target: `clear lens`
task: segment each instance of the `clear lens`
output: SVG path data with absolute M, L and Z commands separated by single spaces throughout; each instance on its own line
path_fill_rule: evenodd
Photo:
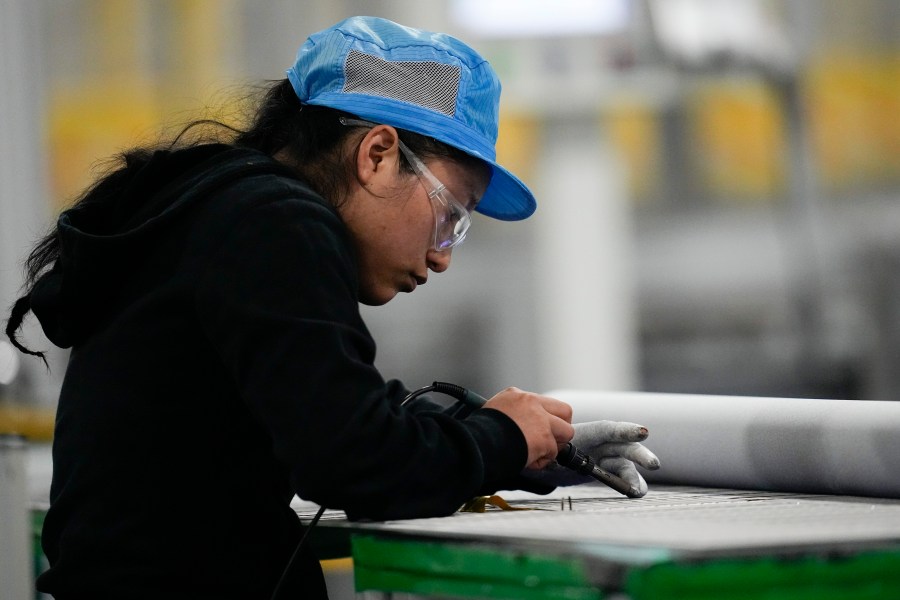
M 431 201 L 435 219 L 435 236 L 434 249 L 438 251 L 444 251 L 462 243 L 471 224 L 471 216 L 463 204 L 459 202 L 412 151 L 402 141 L 398 143 L 400 148 L 425 188 Z
M 471 223 L 471 218 L 469 213 L 462 204 L 458 202 L 446 188 L 436 190 L 428 196 L 431 200 L 435 218 L 435 239 L 434 248 L 439 251 L 448 249 L 458 245 L 463 242 Z

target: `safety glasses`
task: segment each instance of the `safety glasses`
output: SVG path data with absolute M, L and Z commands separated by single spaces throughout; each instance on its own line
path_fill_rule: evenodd
M 463 242 L 471 225 L 471 215 L 462 203 L 458 201 L 446 187 L 426 166 L 423 161 L 410 150 L 402 141 L 398 140 L 400 149 L 425 189 L 431 202 L 435 220 L 433 249 L 437 251 L 445 251 L 457 246 Z M 341 117 L 340 121 L 342 125 L 353 126 L 374 127 L 377 123 L 356 119 Z

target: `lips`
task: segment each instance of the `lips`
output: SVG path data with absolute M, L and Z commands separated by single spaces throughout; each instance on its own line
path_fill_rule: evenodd
M 414 291 L 418 285 L 422 285 L 426 283 L 428 277 L 418 276 L 414 274 L 410 274 L 409 284 L 401 290 L 407 293 Z

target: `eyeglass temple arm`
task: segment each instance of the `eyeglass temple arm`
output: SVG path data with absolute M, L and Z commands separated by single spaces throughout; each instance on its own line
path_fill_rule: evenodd
M 442 182 L 441 182 L 429 171 L 421 160 L 398 137 L 398 144 L 405 157 L 411 164 L 418 175 L 427 179 L 434 189 L 429 195 L 433 196 L 447 188 Z M 341 124 L 348 126 L 353 126 L 374 127 L 379 124 L 361 119 L 356 119 L 344 117 L 340 117 L 339 120 Z

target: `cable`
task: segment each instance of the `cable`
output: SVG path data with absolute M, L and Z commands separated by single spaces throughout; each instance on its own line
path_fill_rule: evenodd
M 293 570 L 295 562 L 299 556 L 302 549 L 311 531 L 327 508 L 325 506 L 321 506 L 313 518 L 307 526 L 299 542 L 285 568 L 274 590 L 270 600 L 278 600 L 282 593 L 283 587 L 288 575 Z
M 321 506 L 306 528 L 291 557 L 286 565 L 272 594 L 270 600 L 278 600 L 283 592 L 284 585 L 293 569 L 296 562 L 312 530 L 326 509 L 326 506 Z M 439 382 L 435 382 L 432 386 L 426 386 L 408 394 L 399 406 L 403 406 L 408 402 L 418 396 L 431 391 L 438 391 L 449 394 L 453 397 L 458 397 L 454 394 L 460 394 L 464 395 L 465 388 L 451 384 L 443 384 Z M 449 389 L 450 392 L 444 391 Z
M 326 509 L 326 506 L 321 506 L 314 517 L 307 526 L 290 559 L 286 565 L 274 590 L 270 600 L 278 600 L 283 592 L 283 588 L 288 576 L 292 571 L 310 533 Z M 466 392 L 464 388 L 451 384 L 443 384 L 436 382 L 431 386 L 426 386 L 408 394 L 399 406 L 403 406 L 408 402 L 418 396 L 431 391 L 440 391 L 454 397 L 458 394 Z M 453 394 L 443 391 L 449 388 Z
M 400 406 L 405 406 L 408 402 L 421 395 L 428 392 L 435 390 L 435 386 L 433 383 L 432 385 L 423 387 L 411 392 L 401 401 Z
M 556 460 L 561 466 L 571 469 L 580 474 L 590 476 L 629 497 L 639 497 L 638 491 L 619 477 L 598 467 L 592 458 L 579 450 L 568 442 L 557 455 Z M 432 391 L 445 394 L 456 399 L 459 406 L 452 407 L 449 414 L 457 418 L 464 418 L 473 410 L 485 405 L 486 399 L 466 388 L 452 383 L 435 381 L 431 385 L 420 388 L 407 394 L 398 406 L 404 406 L 416 397 Z M 308 525 L 291 558 L 286 566 L 270 600 L 277 600 L 282 592 L 283 586 L 310 533 L 326 509 L 322 506 Z

